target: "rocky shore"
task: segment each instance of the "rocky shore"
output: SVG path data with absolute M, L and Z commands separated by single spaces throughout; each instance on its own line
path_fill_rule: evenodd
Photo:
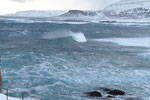
M 126 95 L 129 95 L 123 90 L 117 89 L 103 88 L 97 88 L 99 89 L 89 92 L 85 92 L 85 93 L 88 97 L 101 98 L 105 99 L 103 98 L 108 99 L 114 99 L 120 97 L 124 98 L 122 99 L 125 100 L 141 100 L 137 98 L 131 96 L 131 97 Z

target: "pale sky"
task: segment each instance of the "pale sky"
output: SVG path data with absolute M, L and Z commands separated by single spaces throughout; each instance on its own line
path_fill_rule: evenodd
M 0 14 L 3 14 L 14 13 L 18 11 L 31 10 L 68 10 L 72 9 L 85 10 L 99 10 L 105 8 L 105 7 L 118 1 L 120 0 L 0 0 Z

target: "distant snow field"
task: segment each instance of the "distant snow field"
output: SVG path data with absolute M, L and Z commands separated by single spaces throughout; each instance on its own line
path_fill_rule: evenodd
M 13 16 L 20 17 L 53 17 L 58 16 L 65 13 L 67 11 L 59 11 L 55 10 L 57 11 L 54 10 L 50 11 L 46 11 L 34 10 L 30 10 L 28 11 L 22 11 L 16 12 L 15 14 L 11 14 L 7 15 L 10 16 L 15 17 Z

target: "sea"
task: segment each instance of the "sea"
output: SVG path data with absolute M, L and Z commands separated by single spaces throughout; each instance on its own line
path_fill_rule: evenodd
M 101 22 L 97 23 L 91 22 L 71 22 L 73 23 L 66 22 L 28 21 L 16 19 L 2 18 L 0 20 L 0 49 L 1 63 L 3 82 L 3 88 L 8 88 L 9 96 L 21 98 L 21 93 L 24 93 L 25 99 L 23 100 L 41 100 L 37 98 L 42 98 L 44 100 L 150 100 L 150 24 L 126 23 L 111 23 Z M 113 98 L 107 98 L 107 93 L 102 92 L 103 96 L 102 98 L 96 97 L 91 97 L 87 96 L 87 92 L 97 91 L 101 91 L 100 88 L 118 89 L 126 92 L 126 95 L 122 96 L 116 96 Z M 3 89 L 3 93 L 6 93 L 5 89 Z M 36 98 L 31 98 L 31 96 L 35 96 Z

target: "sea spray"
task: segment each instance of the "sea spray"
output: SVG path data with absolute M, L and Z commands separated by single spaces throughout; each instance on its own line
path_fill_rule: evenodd
M 73 32 L 69 30 L 59 30 L 55 31 L 46 33 L 41 37 L 44 39 L 50 39 L 50 40 L 54 39 L 65 38 L 70 37 L 77 42 L 87 42 L 86 37 L 85 38 L 84 33 L 78 32 Z

